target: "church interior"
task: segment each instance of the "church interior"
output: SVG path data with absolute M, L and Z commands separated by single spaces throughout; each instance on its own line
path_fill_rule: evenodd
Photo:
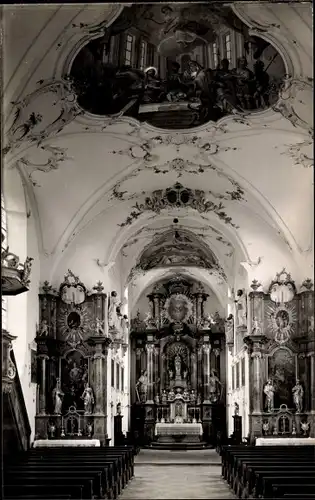
M 2 449 L 3 459 L 2 494 L 7 499 L 188 498 L 315 498 L 315 386 L 313 160 L 313 67 L 312 4 L 308 2 L 248 2 L 2 5 L 2 251 Z

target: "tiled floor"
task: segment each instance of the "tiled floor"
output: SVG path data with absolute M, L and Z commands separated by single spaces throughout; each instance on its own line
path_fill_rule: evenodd
M 123 491 L 119 499 L 124 500 L 148 499 L 146 500 L 170 499 L 174 500 L 179 499 L 232 499 L 236 498 L 221 477 L 220 459 L 214 450 L 208 450 L 177 452 L 153 450 L 141 450 L 135 461 L 135 476 Z

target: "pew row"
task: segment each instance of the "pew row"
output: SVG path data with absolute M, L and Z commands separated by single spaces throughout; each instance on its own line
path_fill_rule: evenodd
M 236 495 L 241 499 L 254 498 L 291 498 L 284 495 L 297 495 L 315 499 L 315 449 L 314 445 L 306 446 L 265 446 L 261 447 L 241 446 L 223 446 L 221 451 L 222 463 L 222 475 Z
M 126 486 L 134 474 L 134 461 L 135 449 L 131 446 L 115 447 L 74 447 L 34 448 L 22 456 L 4 464 L 4 499 L 30 498 L 35 499 L 41 498 L 73 499 L 78 500 L 104 498 L 112 499 L 117 497 Z

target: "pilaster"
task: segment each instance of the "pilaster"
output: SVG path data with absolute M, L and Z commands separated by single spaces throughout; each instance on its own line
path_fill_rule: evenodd
M 100 336 L 91 336 L 88 340 L 89 345 L 91 345 L 93 352 L 91 359 L 93 379 L 91 384 L 94 389 L 94 396 L 95 400 L 94 411 L 94 438 L 100 440 L 103 445 L 106 445 L 107 433 L 107 374 L 107 357 L 108 349 L 112 341 L 108 337 Z

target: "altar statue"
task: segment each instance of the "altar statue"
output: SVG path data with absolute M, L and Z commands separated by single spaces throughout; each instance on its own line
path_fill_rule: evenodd
M 148 381 L 146 369 L 141 372 L 141 375 L 136 383 L 136 391 L 138 399 L 141 403 L 146 401 Z
M 246 326 L 247 322 L 246 300 L 246 296 L 244 291 L 240 289 L 237 292 L 237 297 L 235 301 L 236 305 L 237 317 L 237 326 Z
M 173 370 L 169 370 L 169 376 L 170 380 L 172 380 L 174 375 L 174 374 Z
M 171 389 L 168 394 L 168 400 L 173 400 L 175 398 L 175 394 L 173 390 L 174 389 Z
M 54 414 L 59 415 L 61 415 L 62 409 L 63 398 L 64 394 L 61 389 L 60 384 L 60 380 L 58 377 L 56 381 L 56 386 L 53 390 L 53 394 L 54 408 Z
M 86 383 L 84 391 L 81 397 L 84 401 L 84 410 L 85 408 L 84 414 L 86 415 L 90 415 L 92 414 L 94 401 L 93 391 L 91 387 L 89 387 L 88 383 Z
M 39 329 L 37 333 L 38 336 L 42 336 L 47 337 L 49 334 L 49 328 L 48 323 L 46 319 L 43 319 L 40 325 Z
M 270 413 L 272 413 L 274 409 L 274 395 L 275 389 L 270 378 L 268 380 L 264 388 L 264 393 L 266 396 L 267 407 L 267 411 Z
M 116 291 L 112 291 L 110 297 L 108 312 L 108 321 L 109 329 L 114 330 L 118 330 L 119 324 L 119 318 L 117 312 L 117 307 L 118 309 L 120 303 L 118 295 Z
M 225 322 L 225 326 L 226 342 L 229 344 L 233 344 L 234 340 L 234 318 L 233 314 L 231 314 L 226 318 Z
M 183 393 L 183 396 L 184 400 L 189 400 L 189 394 L 187 390 L 185 389 Z
M 176 379 L 181 378 L 181 357 L 177 354 L 175 357 L 174 363 L 175 365 L 175 377 Z
M 296 379 L 296 385 L 294 386 L 292 390 L 293 394 L 293 399 L 296 409 L 297 413 L 301 413 L 302 411 L 303 403 L 303 399 L 304 391 L 302 386 L 300 383 L 299 379 Z
M 165 388 L 162 392 L 161 400 L 162 404 L 166 404 L 167 402 L 168 397 L 167 396 L 167 395 Z
M 219 400 L 221 396 L 222 385 L 220 381 L 216 371 L 211 369 L 211 373 L 209 381 L 209 386 L 210 400 L 211 402 L 215 402 Z
M 128 317 L 125 313 L 121 319 L 121 325 L 123 341 L 126 344 L 128 344 L 129 338 L 129 324 Z
M 196 394 L 194 390 L 191 390 L 190 397 L 190 401 L 193 403 L 195 403 L 197 398 Z

